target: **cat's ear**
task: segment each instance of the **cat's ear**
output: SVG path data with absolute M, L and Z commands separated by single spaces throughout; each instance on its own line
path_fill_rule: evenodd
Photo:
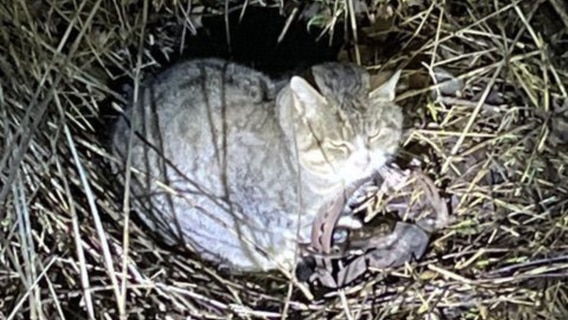
M 399 80 L 401 74 L 401 70 L 397 70 L 386 82 L 374 90 L 369 94 L 369 98 L 374 101 L 394 101 L 395 97 L 396 86 Z
M 307 116 L 312 116 L 318 113 L 317 110 L 327 104 L 325 98 L 305 80 L 302 78 L 297 76 L 293 76 L 290 81 L 290 89 L 294 97 L 295 102 L 294 105 L 297 110 L 301 113 Z

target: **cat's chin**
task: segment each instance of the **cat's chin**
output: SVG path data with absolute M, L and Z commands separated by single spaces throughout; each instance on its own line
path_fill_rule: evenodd
M 368 167 L 362 169 L 361 167 L 347 169 L 342 171 L 340 176 L 341 182 L 342 180 L 344 184 L 348 185 L 362 179 L 369 178 L 373 175 L 376 170 L 377 169 L 370 166 L 366 166 Z
M 339 171 L 339 175 L 342 180 L 346 182 L 352 182 L 357 181 L 361 179 L 369 178 L 375 174 L 379 168 L 383 166 L 387 161 L 386 156 L 382 155 L 375 155 L 371 160 L 364 163 L 360 162 L 355 162 L 347 164 Z

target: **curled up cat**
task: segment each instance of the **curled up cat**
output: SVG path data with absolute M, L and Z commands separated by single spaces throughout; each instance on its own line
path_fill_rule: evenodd
M 189 61 L 173 66 L 142 86 L 136 102 L 127 108 L 116 124 L 112 136 L 113 152 L 118 160 L 116 168 L 124 175 L 130 167 L 132 206 L 147 226 L 169 245 L 186 245 L 203 258 L 235 271 L 265 271 L 279 268 L 293 269 L 298 256 L 298 246 L 310 242 L 311 222 L 328 201 L 343 196 L 346 188 L 363 179 L 367 179 L 395 153 L 400 142 L 403 118 L 400 108 L 394 103 L 395 87 L 399 77 L 398 71 L 382 87 L 371 89 L 369 72 L 353 64 L 327 63 L 314 66 L 306 77 L 292 76 L 282 89 L 278 90 L 276 83 L 264 74 L 244 66 L 214 58 Z

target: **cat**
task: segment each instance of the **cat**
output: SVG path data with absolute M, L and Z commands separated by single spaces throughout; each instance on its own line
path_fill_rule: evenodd
M 394 103 L 395 89 L 400 73 L 396 72 L 382 87 L 371 90 L 369 72 L 353 64 L 329 62 L 313 66 L 306 77 L 291 76 L 282 87 L 262 73 L 242 65 L 215 58 L 205 58 L 183 62 L 168 69 L 142 86 L 136 103 L 129 105 L 116 123 L 112 135 L 113 153 L 118 161 L 115 168 L 124 174 L 129 160 L 131 168 L 131 200 L 134 208 L 145 224 L 167 244 L 188 246 L 204 259 L 236 272 L 267 271 L 277 268 L 292 269 L 296 260 L 298 245 L 308 243 L 312 221 L 328 200 L 341 196 L 347 186 L 370 176 L 396 152 L 401 138 L 403 116 L 399 107 Z

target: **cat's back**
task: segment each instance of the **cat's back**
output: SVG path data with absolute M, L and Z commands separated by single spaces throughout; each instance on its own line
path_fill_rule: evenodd
M 269 125 L 264 128 L 249 126 L 250 123 L 266 121 L 273 117 L 272 102 L 276 94 L 274 85 L 270 78 L 260 72 L 248 67 L 216 58 L 206 58 L 186 61 L 170 67 L 142 85 L 134 105 L 127 107 L 125 111 L 125 117 L 118 121 L 114 129 L 115 144 L 123 142 L 122 136 L 126 135 L 131 128 L 142 129 L 150 136 L 160 136 L 165 143 L 179 143 L 193 142 L 197 148 L 200 140 L 208 140 L 211 144 L 210 135 L 230 129 L 235 129 L 243 133 L 247 132 L 257 135 L 267 134 L 266 130 L 272 130 Z
M 222 100 L 227 103 L 225 107 L 230 107 L 237 103 L 258 103 L 273 99 L 275 95 L 274 85 L 270 79 L 262 73 L 246 66 L 216 58 L 206 58 L 186 61 L 173 66 L 158 75 L 149 85 L 157 102 L 170 101 L 182 106 L 181 101 L 188 98 L 192 99 L 190 106 L 197 107 L 201 106 L 198 102 L 213 104 Z
M 289 188 L 287 183 L 294 178 L 295 167 L 290 163 L 289 154 L 281 135 L 275 113 L 275 87 L 271 79 L 259 72 L 247 67 L 218 59 L 208 58 L 180 63 L 164 71 L 141 87 L 137 102 L 128 107 L 116 126 L 113 136 L 114 152 L 121 159 L 120 170 L 126 170 L 126 155 L 130 152 L 131 167 L 143 173 L 132 173 L 132 192 L 144 208 L 138 207 L 142 217 L 151 228 L 158 231 L 169 244 L 185 236 L 202 250 L 211 251 L 211 255 L 204 253 L 205 257 L 217 260 L 220 256 L 244 268 L 252 268 L 259 256 L 250 255 L 237 235 L 253 237 L 262 247 L 289 248 L 286 231 L 291 223 L 283 213 L 292 211 L 293 204 L 279 202 L 280 197 L 294 199 L 295 188 Z M 260 230 L 269 225 L 277 232 L 272 235 Z M 130 145 L 128 139 L 131 129 L 136 132 Z
M 255 104 L 272 99 L 275 94 L 274 87 L 271 80 L 263 74 L 253 69 L 238 64 L 215 58 L 206 58 L 186 61 L 172 66 L 145 82 L 141 87 L 138 97 L 138 105 L 143 108 L 130 108 L 130 112 L 142 111 L 155 113 L 169 119 L 181 112 L 188 111 L 193 113 L 195 118 L 200 115 L 200 111 L 209 110 L 217 110 L 221 108 L 238 108 L 251 107 Z

